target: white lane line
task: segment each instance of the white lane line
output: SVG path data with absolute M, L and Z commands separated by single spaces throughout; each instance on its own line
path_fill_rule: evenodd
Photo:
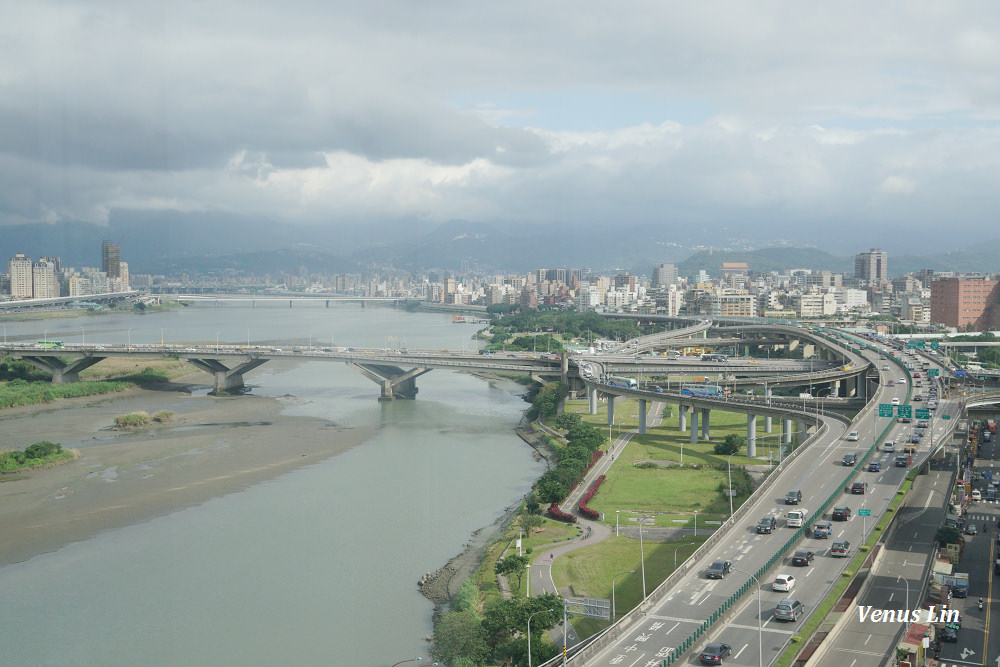
M 742 653 L 749 645 L 750 644 L 745 644 L 733 657 L 734 660 L 738 659 L 739 657 Z

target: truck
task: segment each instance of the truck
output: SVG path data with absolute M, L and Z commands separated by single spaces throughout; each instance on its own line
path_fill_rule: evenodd
M 814 524 L 812 532 L 815 539 L 828 539 L 832 531 L 832 526 L 830 522 L 825 521 L 821 521 Z
M 955 598 L 965 598 L 968 596 L 969 586 L 969 577 L 968 573 L 955 573 L 954 577 L 954 581 L 952 585 L 952 591 Z
M 800 527 L 804 525 L 808 514 L 808 510 L 803 508 L 800 508 L 788 511 L 786 517 L 786 525 L 789 527 Z

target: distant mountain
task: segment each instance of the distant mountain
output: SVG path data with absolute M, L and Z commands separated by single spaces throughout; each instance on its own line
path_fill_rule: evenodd
M 143 272 L 154 274 L 177 275 L 183 273 L 216 275 L 252 271 L 257 274 L 268 274 L 277 275 L 288 273 L 297 275 L 303 272 L 310 274 L 358 273 L 362 268 L 352 261 L 332 255 L 312 250 L 296 249 L 279 249 L 215 256 L 187 256 L 152 260 Z
M 695 275 L 701 269 L 707 269 L 710 275 L 718 276 L 723 264 L 730 262 L 746 262 L 750 271 L 763 272 L 777 271 L 782 272 L 798 268 L 817 270 L 827 270 L 842 273 L 853 273 L 854 267 L 853 258 L 847 259 L 833 256 L 822 250 L 811 248 L 763 248 L 758 250 L 744 251 L 701 251 L 689 257 L 678 264 L 678 273 L 683 276 Z

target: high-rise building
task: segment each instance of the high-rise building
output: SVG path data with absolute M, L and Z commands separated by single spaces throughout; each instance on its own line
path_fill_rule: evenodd
M 652 287 L 656 288 L 665 287 L 676 283 L 678 278 L 678 273 L 675 265 L 665 263 L 654 268 L 652 278 Z
M 59 296 L 58 284 L 55 273 L 55 265 L 47 261 L 40 261 L 32 263 L 32 297 L 38 299 L 43 299 L 54 298 Z
M 872 248 L 867 252 L 856 255 L 855 260 L 855 278 L 866 280 L 869 286 L 876 286 L 888 280 L 887 261 L 887 253 L 878 248 Z
M 8 261 L 8 274 L 10 282 L 10 293 L 15 298 L 32 298 L 33 294 L 32 281 L 32 260 L 22 253 L 17 253 Z
M 991 315 L 991 311 L 996 311 L 1000 306 L 1000 281 L 981 278 L 949 278 L 936 280 L 931 283 L 930 315 L 931 321 L 966 330 L 981 330 L 994 325 L 996 317 Z
M 107 240 L 102 242 L 102 271 L 106 274 L 109 279 L 120 278 L 120 249 L 119 245 Z

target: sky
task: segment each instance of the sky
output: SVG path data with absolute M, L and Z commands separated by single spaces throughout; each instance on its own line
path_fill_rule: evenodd
M 0 0 L 0 225 L 65 221 L 103 222 L 131 211 L 223 212 L 301 224 L 362 225 L 401 219 L 430 228 L 449 219 L 579 229 L 592 225 L 662 224 L 665 232 L 691 226 L 754 239 L 796 238 L 820 246 L 852 236 L 851 248 L 902 236 L 919 245 L 967 245 L 995 234 L 1000 193 L 1000 4 L 993 2 L 665 2 L 380 0 L 376 2 L 230 1 L 114 2 L 98 0 Z

